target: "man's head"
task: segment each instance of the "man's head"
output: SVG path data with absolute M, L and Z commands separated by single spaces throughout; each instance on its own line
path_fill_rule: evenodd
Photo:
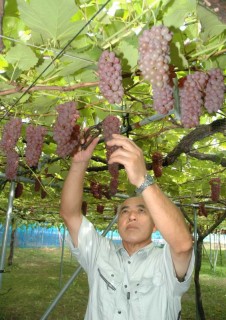
M 118 216 L 118 229 L 124 245 L 125 247 L 130 246 L 134 246 L 138 249 L 143 247 L 151 242 L 151 235 L 154 228 L 154 224 L 150 214 L 147 209 L 144 201 L 142 197 L 133 197 L 125 200 L 122 204 L 119 209 Z

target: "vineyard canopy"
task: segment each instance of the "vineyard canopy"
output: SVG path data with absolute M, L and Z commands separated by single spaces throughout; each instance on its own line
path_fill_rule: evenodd
M 226 56 L 226 43 L 225 4 L 221 1 L 209 1 L 209 8 L 206 1 L 184 0 L 106 1 L 40 0 L 0 0 L 0 11 L 1 32 L 0 41 L 0 135 L 4 126 L 12 116 L 22 118 L 22 133 L 17 144 L 17 151 L 20 157 L 18 179 L 23 186 L 22 194 L 14 202 L 14 218 L 17 223 L 44 222 L 51 224 L 57 224 L 62 222 L 58 215 L 61 188 L 70 164 L 70 158 L 62 159 L 56 155 L 56 144 L 53 138 L 53 128 L 57 115 L 56 108 L 59 104 L 75 101 L 80 114 L 78 121 L 82 128 L 93 126 L 110 114 L 119 117 L 122 125 L 121 129 L 143 149 L 148 169 L 153 175 L 152 158 L 153 153 L 160 152 L 163 158 L 163 168 L 162 175 L 156 179 L 163 190 L 175 201 L 185 205 L 202 203 L 212 208 L 206 217 L 201 217 L 206 225 L 213 223 L 216 213 L 214 207 L 225 207 L 226 181 L 226 134 L 225 101 L 220 111 L 209 114 L 203 107 L 199 126 L 187 130 L 181 125 L 180 114 L 180 104 L 178 100 L 170 114 L 160 116 L 153 108 L 152 86 L 142 76 L 138 66 L 138 40 L 143 31 L 155 25 L 166 25 L 173 35 L 170 45 L 170 59 L 178 80 L 197 71 L 207 72 L 214 68 L 220 68 L 225 76 Z M 97 182 L 104 186 L 108 185 L 110 178 L 107 166 L 105 146 L 102 139 L 96 149 L 86 174 L 84 200 L 88 203 L 87 216 L 99 227 L 105 227 L 107 222 L 115 213 L 115 207 L 120 200 L 117 196 L 110 199 L 104 195 L 101 199 L 94 198 L 90 190 L 90 182 Z M 110 104 L 101 94 L 99 86 L 98 61 L 104 50 L 113 51 L 121 61 L 124 93 L 122 104 Z M 42 126 L 47 129 L 38 168 L 28 168 L 24 157 L 26 148 L 25 131 L 29 124 Z M 0 222 L 4 222 L 10 185 L 5 176 L 6 157 L 2 152 L 0 156 L 1 189 Z M 120 170 L 118 194 L 122 196 L 133 194 L 134 187 L 129 184 L 124 169 Z M 220 199 L 216 202 L 211 199 L 210 179 L 220 177 L 221 184 Z M 97 213 L 97 205 L 105 205 L 103 214 Z M 37 181 L 41 182 L 41 188 L 36 192 Z M 178 88 L 175 82 L 175 93 Z

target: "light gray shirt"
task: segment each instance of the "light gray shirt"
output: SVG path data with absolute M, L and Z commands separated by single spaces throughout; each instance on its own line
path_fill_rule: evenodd
M 168 244 L 165 244 L 164 248 L 157 247 L 152 243 L 141 249 L 130 257 L 122 245 L 116 245 L 110 240 L 99 235 L 89 221 L 84 216 L 78 235 L 78 248 L 75 248 L 70 238 L 70 246 L 73 254 L 87 273 L 90 291 L 89 296 L 88 306 L 86 311 L 85 320 L 176 320 L 180 319 L 181 304 L 181 297 L 188 289 L 190 285 L 194 263 L 194 253 L 193 255 L 184 282 L 179 282 L 176 277 Z

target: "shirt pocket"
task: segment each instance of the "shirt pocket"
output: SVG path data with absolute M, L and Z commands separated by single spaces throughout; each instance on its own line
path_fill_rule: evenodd
M 164 275 L 160 272 L 156 272 L 149 278 L 145 278 L 140 281 L 137 281 L 136 288 L 137 293 L 143 295 L 141 294 L 146 294 L 149 292 L 153 291 L 153 292 L 159 289 L 163 286 L 165 285 L 165 279 Z
M 121 287 L 122 281 L 120 273 L 115 271 L 111 266 L 103 264 L 97 266 L 97 275 L 96 273 L 97 289 L 96 294 L 97 302 L 102 314 L 106 316 L 112 315 L 114 314 L 117 303 L 117 298 L 119 294 Z

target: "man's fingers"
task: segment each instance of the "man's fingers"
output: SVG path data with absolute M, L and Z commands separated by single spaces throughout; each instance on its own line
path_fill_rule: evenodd
M 121 147 L 127 150 L 132 151 L 135 149 L 137 149 L 138 151 L 139 148 L 134 142 L 126 137 L 116 134 L 114 134 L 112 135 L 113 139 L 109 140 L 107 143 L 108 146 L 116 146 Z

